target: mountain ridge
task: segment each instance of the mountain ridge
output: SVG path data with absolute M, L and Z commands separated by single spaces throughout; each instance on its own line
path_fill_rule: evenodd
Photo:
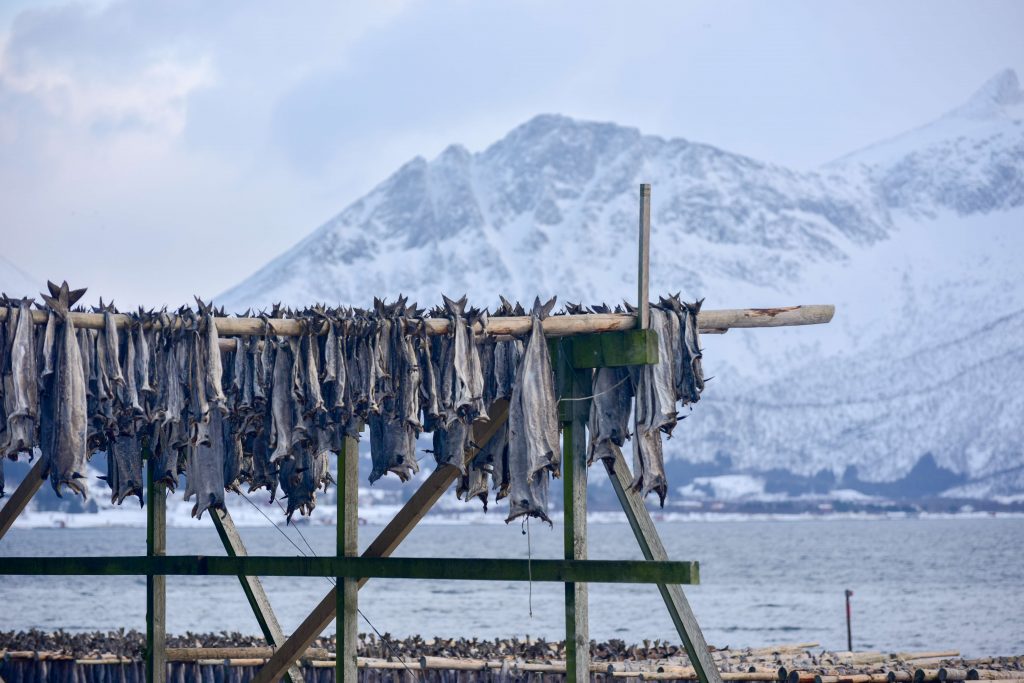
M 836 302 L 834 323 L 818 328 L 734 332 L 706 342 L 708 372 L 718 377 L 665 451 L 690 462 L 712 462 L 726 454 L 738 472 L 783 469 L 804 476 L 828 470 L 838 479 L 852 465 L 866 481 L 894 481 L 908 474 L 927 453 L 939 466 L 968 479 L 955 490 L 1009 495 L 996 475 L 1020 465 L 1022 453 L 1014 430 L 1024 407 L 1013 388 L 1024 380 L 1024 358 L 1012 341 L 1020 330 L 1024 296 L 1016 255 L 1024 252 L 1024 239 L 1015 228 L 1024 217 L 1024 101 L 1015 72 L 1004 70 L 988 81 L 969 100 L 926 125 L 809 171 L 797 171 L 689 140 L 645 135 L 636 128 L 549 115 L 533 117 L 478 153 L 453 144 L 431 161 L 418 156 L 257 272 L 216 299 L 237 310 L 271 304 L 367 303 L 375 296 L 409 295 L 423 303 L 466 291 L 478 306 L 496 303 L 499 294 L 525 300 L 557 293 L 563 301 L 615 302 L 635 296 L 636 185 L 653 180 L 651 292 L 678 291 L 716 307 Z M 807 396 L 827 397 L 820 407 L 800 403 Z

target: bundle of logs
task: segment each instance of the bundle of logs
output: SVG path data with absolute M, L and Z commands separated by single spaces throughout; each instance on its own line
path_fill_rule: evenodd
M 882 653 L 824 651 L 815 642 L 752 648 L 710 648 L 725 681 L 763 681 L 767 683 L 939 683 L 973 680 L 1024 682 L 1024 657 L 961 658 L 956 651 Z M 384 640 L 360 634 L 359 680 L 376 682 L 453 681 L 562 681 L 565 673 L 564 643 L 539 640 L 422 639 L 418 637 Z M 43 680 L 140 682 L 144 679 L 141 656 L 145 638 L 139 633 L 47 634 L 37 632 L 0 633 L 0 676 L 9 683 Z M 224 633 L 215 635 L 189 634 L 168 639 L 169 680 L 248 682 L 273 651 L 254 638 Z M 628 646 L 620 640 L 592 644 L 592 681 L 607 681 L 624 679 L 693 681 L 697 678 L 680 646 L 658 641 Z M 316 641 L 301 660 L 307 681 L 334 681 L 333 637 Z
M 509 498 L 509 521 L 521 515 L 547 519 L 549 477 L 560 474 L 558 405 L 545 325 L 556 301 L 535 302 L 530 312 L 503 299 L 493 312 L 467 307 L 465 296 L 427 311 L 401 298 L 390 304 L 376 299 L 372 309 L 312 307 L 300 311 L 278 307 L 257 317 L 232 318 L 197 298 L 197 308 L 123 313 L 102 302 L 91 314 L 74 308 L 86 290 L 71 290 L 66 283 L 50 286 L 39 305 L 29 298 L 0 300 L 0 454 L 15 459 L 40 452 L 54 491 L 87 495 L 87 460 L 99 450 L 107 454 L 106 482 L 116 505 L 133 495 L 143 502 L 143 456 L 146 452 L 157 482 L 173 491 L 184 473 L 186 501 L 195 498 L 193 517 L 224 506 L 224 491 L 268 489 L 272 500 L 280 486 L 287 501 L 287 515 L 312 512 L 318 492 L 332 483 L 327 457 L 369 427 L 372 458 L 371 482 L 391 472 L 404 482 L 418 472 L 417 445 L 421 433 L 433 432 L 433 458 L 463 471 L 457 494 L 467 501 Z M 677 295 L 664 298 L 650 310 L 650 326 L 658 335 L 658 364 L 594 370 L 590 427 L 590 460 L 615 457 L 627 438 L 633 438 L 634 488 L 645 496 L 654 491 L 663 505 L 668 489 L 662 455 L 662 435 L 670 435 L 678 420 L 677 408 L 697 402 L 704 387 L 697 319 L 701 303 L 685 304 Z M 498 400 L 509 401 L 509 419 L 483 448 L 471 442 L 472 426 Z M 622 318 L 631 311 L 569 304 L 560 316 Z

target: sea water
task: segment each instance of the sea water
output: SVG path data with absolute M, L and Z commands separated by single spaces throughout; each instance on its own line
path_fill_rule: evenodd
M 659 522 L 660 532 L 671 559 L 701 561 L 701 584 L 684 589 L 709 644 L 719 647 L 761 646 L 789 642 L 816 642 L 829 649 L 846 649 L 844 590 L 851 589 L 854 648 L 891 651 L 959 649 L 964 655 L 1024 654 L 1024 519 L 952 519 Z M 372 579 L 360 593 L 360 632 L 378 631 L 396 636 L 537 637 L 560 640 L 564 634 L 563 585 L 544 583 Z M 3 576 L 0 580 L 0 629 L 103 630 L 145 627 L 145 577 Z M 531 521 L 528 536 L 522 524 L 422 524 L 411 533 L 395 555 L 447 558 L 561 558 L 562 529 Z M 168 577 L 167 627 L 170 633 L 230 631 L 260 633 L 236 579 L 231 577 Z M 595 584 L 590 587 L 591 638 L 598 640 L 679 640 L 654 585 Z M 145 554 L 145 530 L 134 528 L 14 529 L 0 542 L 0 564 L 4 556 Z M 318 526 L 266 528 L 240 530 L 250 553 L 267 555 L 330 554 L 334 553 L 335 528 Z M 327 579 L 269 577 L 263 582 L 286 633 L 294 628 L 332 586 Z M 589 546 L 592 559 L 643 559 L 626 524 L 590 524 Z M 208 529 L 168 529 L 168 554 L 219 554 L 224 552 L 211 524 Z M 363 548 L 382 528 L 366 524 L 358 529 Z

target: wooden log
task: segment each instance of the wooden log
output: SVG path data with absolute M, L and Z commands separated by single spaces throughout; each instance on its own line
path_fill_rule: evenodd
M 639 247 L 638 268 L 638 304 L 636 325 L 638 329 L 645 330 L 649 328 L 649 285 L 650 263 L 650 242 L 651 184 L 641 184 L 640 192 L 639 236 L 638 243 Z
M 822 324 L 830 322 L 834 315 L 834 305 L 798 305 L 785 307 L 763 308 L 703 310 L 698 314 L 698 326 L 701 331 Z M 556 337 L 635 329 L 637 325 L 636 315 L 627 313 L 558 315 L 545 319 L 542 324 L 546 337 Z M 522 336 L 529 333 L 532 325 L 530 316 L 491 317 L 485 327 L 477 323 L 475 330 L 483 334 Z M 237 336 L 264 335 L 266 329 L 262 318 L 215 317 L 215 323 L 219 334 L 226 337 Z M 302 323 L 293 318 L 268 319 L 273 333 L 280 336 L 298 336 L 304 333 Z M 76 328 L 95 329 L 104 329 L 104 315 L 98 313 L 72 312 L 71 316 Z M 449 320 L 442 318 L 425 318 L 424 322 L 428 334 L 440 335 L 449 333 Z M 123 314 L 114 314 L 115 325 L 120 328 L 127 327 L 132 318 Z M 34 309 L 32 316 L 35 324 L 45 324 L 48 312 Z M 7 308 L 0 308 L 0 322 L 7 320 Z M 318 332 L 326 334 L 326 326 Z
M 966 681 L 968 676 L 968 671 L 964 669 L 940 667 L 938 673 L 939 681 L 944 683 L 947 681 Z
M 252 647 L 211 647 L 189 648 L 166 648 L 166 660 L 172 662 L 191 662 L 206 659 L 226 660 L 241 659 L 267 659 L 273 655 L 277 648 L 268 646 L 256 646 Z M 322 648 L 309 648 L 302 655 L 302 659 L 325 659 L 333 657 L 333 652 Z
M 24 511 L 31 499 L 39 489 L 44 481 L 45 463 L 45 457 L 40 456 L 22 481 L 8 498 L 6 502 L 0 510 L 0 540 L 5 535 L 19 515 Z
M 362 557 L 387 557 L 391 554 L 460 474 L 459 468 L 451 466 L 437 467 L 364 552 Z M 283 671 L 304 651 L 335 617 L 337 608 L 337 588 L 327 594 L 254 678 L 252 683 L 270 683 L 279 679 Z M 508 401 L 497 401 L 489 408 L 489 419 L 485 422 L 479 422 L 473 425 L 473 441 L 482 448 L 505 422 L 508 415 Z M 359 588 L 365 584 L 366 578 L 361 578 L 358 583 Z M 468 455 L 466 462 L 474 455 Z

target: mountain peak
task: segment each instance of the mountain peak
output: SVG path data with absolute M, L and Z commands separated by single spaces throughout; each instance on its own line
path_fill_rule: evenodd
M 1017 108 L 1024 103 L 1024 90 L 1022 90 L 1015 70 L 1008 68 L 999 72 L 983 84 L 964 104 L 950 112 L 949 116 L 978 119 L 1002 117 L 1021 113 L 1009 111 Z

